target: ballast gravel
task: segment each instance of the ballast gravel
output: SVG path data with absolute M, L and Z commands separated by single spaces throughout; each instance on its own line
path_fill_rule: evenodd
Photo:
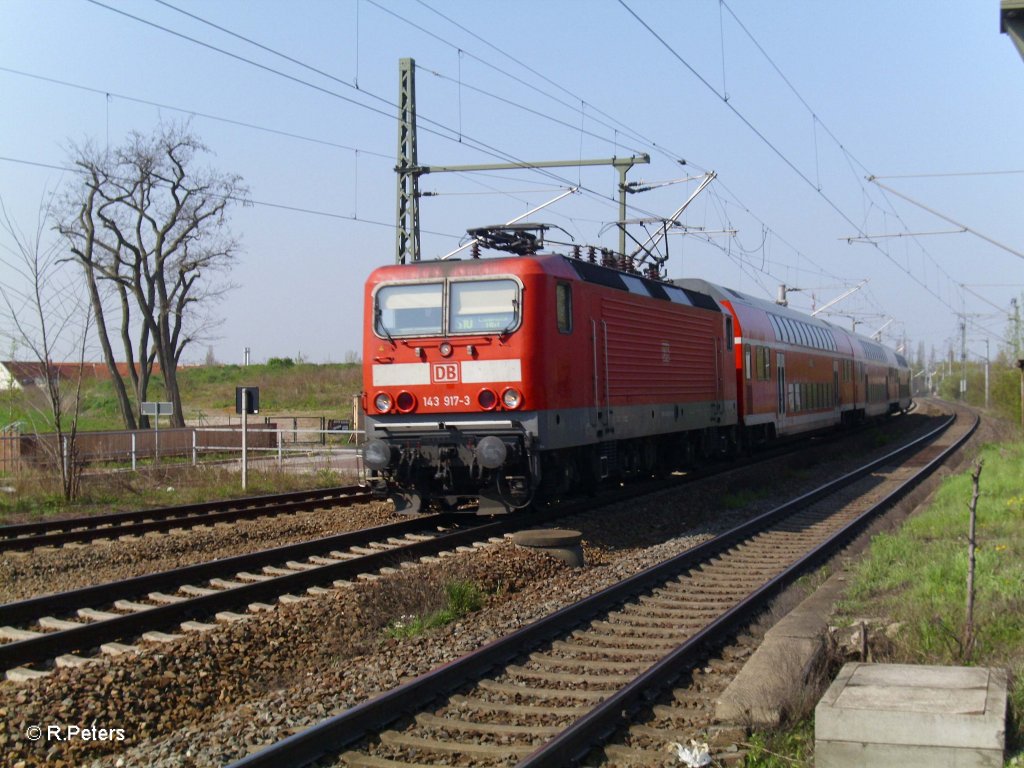
M 345 507 L 335 507 L 175 531 L 151 534 L 126 540 L 116 539 L 58 548 L 40 548 L 27 552 L 7 552 L 0 555 L 0 603 L 26 599 L 34 596 L 119 580 L 221 558 L 250 553 L 272 547 L 393 522 L 395 517 L 391 504 L 372 502 Z
M 855 457 L 849 443 L 813 452 L 813 459 L 790 456 L 672 490 L 622 503 L 558 524 L 583 531 L 586 567 L 575 570 L 552 558 L 503 542 L 401 569 L 398 573 L 249 616 L 247 620 L 159 645 L 144 644 L 140 656 L 104 657 L 80 669 L 58 669 L 51 676 L 22 685 L 0 684 L 0 753 L 11 766 L 220 766 L 396 686 L 707 539 L 829 477 L 838 476 L 869 456 L 892 450 L 890 432 L 920 431 L 927 419 L 911 416 L 855 440 Z M 390 622 L 406 620 L 414 605 L 421 605 L 455 579 L 476 582 L 487 595 L 484 607 L 453 623 L 410 638 L 396 639 L 385 631 Z M 53 725 L 122 729 L 124 740 L 28 740 L 29 727 Z M 231 536 L 230 530 L 214 529 L 210 535 Z

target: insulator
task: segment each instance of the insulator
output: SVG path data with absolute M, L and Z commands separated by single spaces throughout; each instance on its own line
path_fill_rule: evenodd
M 480 245 L 479 241 L 475 240 L 472 245 L 471 252 L 471 257 L 474 259 L 480 259 Z
M 591 264 L 596 263 L 596 248 L 593 246 L 588 246 L 588 260 Z
M 581 249 L 579 245 L 573 245 L 572 250 L 572 258 L 579 260 L 581 256 Z

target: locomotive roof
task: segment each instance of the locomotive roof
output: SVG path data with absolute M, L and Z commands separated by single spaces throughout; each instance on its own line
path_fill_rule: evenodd
M 455 259 L 422 261 L 404 265 L 389 265 L 376 269 L 370 280 L 397 280 L 430 277 L 464 277 L 474 275 L 492 275 L 504 273 L 519 274 L 529 271 L 537 271 L 595 284 L 633 294 L 684 305 L 688 305 L 720 313 L 724 311 L 714 297 L 700 286 L 681 285 L 649 278 L 640 274 L 603 266 L 597 263 L 560 254 L 541 254 L 481 259 Z

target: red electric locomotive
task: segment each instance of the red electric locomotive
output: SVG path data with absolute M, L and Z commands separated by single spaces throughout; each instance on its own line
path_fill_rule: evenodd
M 505 512 L 527 506 L 535 499 L 594 485 L 601 477 L 650 473 L 701 454 L 710 455 L 736 444 L 739 419 L 733 363 L 733 318 L 709 293 L 562 255 L 527 255 L 500 258 L 432 261 L 382 267 L 372 273 L 365 288 L 364 390 L 367 438 L 363 456 L 374 488 L 392 498 L 399 512 L 418 510 L 429 504 L 450 507 L 470 498 L 479 500 L 479 513 Z

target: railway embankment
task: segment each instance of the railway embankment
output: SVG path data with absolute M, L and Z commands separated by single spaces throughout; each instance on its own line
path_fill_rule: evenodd
M 20 686 L 0 684 L 0 707 L 8 711 L 6 741 L 12 755 L 30 764 L 37 758 L 83 765 L 145 762 L 154 765 L 220 765 L 459 656 L 577 599 L 705 540 L 747 518 L 859 464 L 866 454 L 889 452 L 898 432 L 927 430 L 929 419 L 915 414 L 843 441 L 656 495 L 633 499 L 572 522 L 571 527 L 583 529 L 587 568 L 570 569 L 540 555 L 529 555 L 506 544 L 453 554 L 439 562 L 352 586 L 333 595 L 319 595 L 207 631 L 187 633 L 181 639 L 143 648 L 140 653 L 100 658 L 81 668 L 56 670 L 48 677 Z M 391 622 L 419 612 L 414 601 L 384 599 L 398 579 L 434 593 L 458 572 L 475 583 L 487 575 L 508 574 L 497 583 L 480 584 L 488 596 L 484 608 L 442 628 L 403 641 L 381 632 Z M 110 723 L 125 729 L 126 742 L 114 744 L 78 741 L 29 744 L 22 735 L 32 724 L 55 720 Z M 710 673 L 697 672 L 699 679 L 721 678 L 717 665 L 709 664 Z M 142 542 L 119 542 L 129 550 Z
M 770 764 L 769 752 L 779 753 L 796 764 L 813 765 L 812 708 L 844 661 L 958 665 L 1004 668 L 1010 672 L 1010 717 L 1006 733 L 1006 756 L 1012 765 L 1024 764 L 1024 611 L 1024 558 L 1024 480 L 1024 443 L 1004 422 L 985 420 L 967 448 L 878 521 L 812 579 L 796 586 L 781 599 L 777 614 L 785 614 L 767 630 L 757 649 L 716 702 L 716 719 L 755 730 L 749 765 Z M 965 645 L 967 570 L 968 503 L 972 494 L 971 473 L 981 461 L 977 532 L 978 543 L 973 646 Z

